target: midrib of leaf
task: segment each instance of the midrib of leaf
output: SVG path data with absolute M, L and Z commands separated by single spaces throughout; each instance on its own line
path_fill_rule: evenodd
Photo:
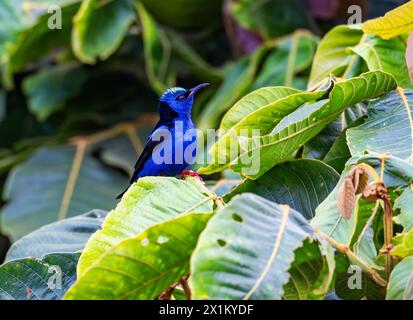
M 84 157 L 87 144 L 86 140 L 79 140 L 76 144 L 76 150 L 73 162 L 62 200 L 58 215 L 58 220 L 62 220 L 66 217 L 75 186 L 80 170 Z
M 371 49 L 372 53 L 373 53 L 377 63 L 379 67 L 379 70 L 383 70 L 382 64 L 377 51 L 371 44 L 367 43 L 362 43 Z
M 348 79 L 349 75 L 350 72 L 356 62 L 358 58 L 361 58 L 356 54 L 354 53 L 344 73 L 343 72 L 343 77 L 344 79 Z M 364 33 L 359 42 L 356 46 L 359 45 L 364 44 L 368 35 Z
M 139 138 L 134 131 L 135 127 L 139 125 L 140 121 L 135 122 L 137 123 L 124 123 L 116 126 L 105 131 L 100 132 L 93 135 L 74 139 L 74 144 L 76 148 L 75 154 L 72 166 L 70 170 L 69 176 L 58 212 L 58 221 L 66 218 L 70 204 L 82 164 L 85 157 L 86 150 L 89 145 L 115 137 L 121 134 L 126 134 L 138 156 L 142 148 L 142 144 Z M 143 119 L 144 122 L 147 119 Z
M 281 220 L 280 228 L 279 232 L 275 240 L 274 245 L 272 252 L 262 273 L 248 293 L 244 296 L 243 300 L 248 300 L 254 293 L 259 287 L 267 275 L 270 270 L 270 269 L 274 262 L 280 246 L 282 238 L 283 237 L 287 222 L 290 210 L 289 206 L 283 205 L 282 204 L 283 213 L 282 222 Z
M 408 101 L 405 95 L 404 90 L 403 88 L 399 87 L 396 90 L 398 94 L 399 94 L 406 109 L 407 115 L 409 120 L 411 133 L 411 151 L 410 155 L 409 160 L 411 163 L 413 156 L 413 119 Z

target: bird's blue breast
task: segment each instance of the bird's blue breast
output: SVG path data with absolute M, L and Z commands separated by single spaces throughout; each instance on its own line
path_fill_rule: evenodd
M 182 119 L 178 118 L 167 126 L 161 126 L 153 133 L 152 138 L 159 132 L 165 139 L 158 145 L 154 149 L 151 157 L 146 162 L 134 178 L 137 179 L 146 176 L 175 176 L 186 170 L 191 165 L 194 163 L 196 154 L 196 142 L 197 142 L 194 125 L 190 119 Z M 163 134 L 162 130 L 170 132 L 167 136 Z

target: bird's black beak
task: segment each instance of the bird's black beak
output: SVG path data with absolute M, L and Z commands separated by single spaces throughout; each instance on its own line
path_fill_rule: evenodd
M 209 85 L 209 83 L 204 83 L 202 84 L 201 84 L 189 90 L 190 92 L 189 96 L 188 97 L 194 96 L 195 94 L 203 88 Z

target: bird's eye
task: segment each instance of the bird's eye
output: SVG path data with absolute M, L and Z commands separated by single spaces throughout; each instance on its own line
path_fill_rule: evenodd
M 185 99 L 185 95 L 181 95 L 179 96 L 178 96 L 177 100 L 182 101 L 186 100 Z

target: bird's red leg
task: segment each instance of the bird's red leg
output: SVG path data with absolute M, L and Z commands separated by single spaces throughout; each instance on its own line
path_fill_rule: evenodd
M 195 177 L 202 181 L 203 181 L 203 180 L 200 175 L 196 172 L 191 170 L 187 170 L 182 172 L 178 175 L 183 178 L 187 176 Z

